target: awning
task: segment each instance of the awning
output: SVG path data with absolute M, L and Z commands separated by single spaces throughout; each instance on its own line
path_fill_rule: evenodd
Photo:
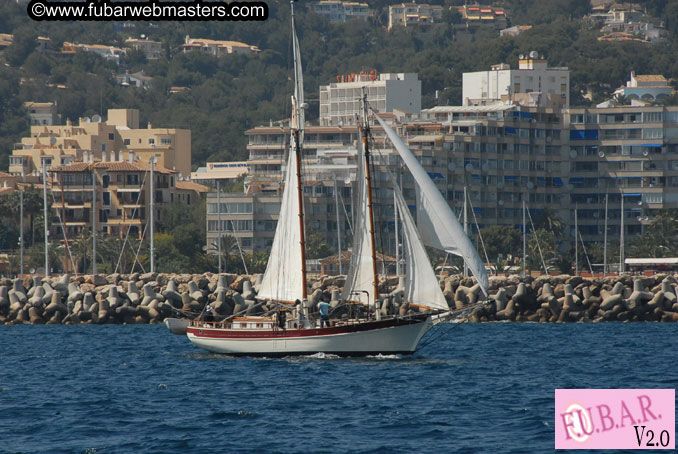
M 661 148 L 662 146 L 662 144 L 643 144 L 642 147 L 655 148 Z

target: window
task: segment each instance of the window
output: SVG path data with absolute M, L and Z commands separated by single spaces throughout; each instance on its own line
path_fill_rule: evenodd
M 172 138 L 170 137 L 162 137 L 161 140 L 161 145 L 172 145 Z
M 131 139 L 128 138 L 124 139 L 124 145 L 128 146 L 129 144 L 130 146 L 130 140 Z
M 108 139 L 110 140 L 114 140 L 114 135 L 113 133 L 109 133 L 108 135 Z
M 110 205 L 110 193 L 109 191 L 105 191 L 102 195 L 104 205 Z
M 149 138 L 148 141 L 149 145 L 154 145 L 155 143 L 155 138 Z

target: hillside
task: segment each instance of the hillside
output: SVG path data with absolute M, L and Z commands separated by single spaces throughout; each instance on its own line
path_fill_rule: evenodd
M 14 43 L 2 52 L 0 67 L 0 170 L 7 169 L 12 144 L 28 131 L 28 122 L 21 104 L 26 101 L 56 101 L 63 120 L 105 113 L 108 108 L 131 107 L 141 110 L 141 124 L 151 121 L 152 125 L 192 129 L 194 168 L 208 160 L 245 159 L 245 129 L 287 116 L 291 89 L 289 78 L 289 7 L 287 2 L 272 1 L 267 22 L 134 22 L 129 29 L 118 23 L 66 22 L 34 22 L 27 18 L 24 5 L 4 1 L 0 6 L 0 33 L 14 33 Z M 584 0 L 562 0 L 543 2 L 532 0 L 511 0 L 503 3 L 514 24 L 533 24 L 533 29 L 513 38 L 499 38 L 495 31 L 477 34 L 474 42 L 459 42 L 451 24 L 436 24 L 426 31 L 395 29 L 390 32 L 378 24 L 355 22 L 333 24 L 305 8 L 299 8 L 298 26 L 311 120 L 318 115 L 318 85 L 336 80 L 336 75 L 374 69 L 380 72 L 417 72 L 423 83 L 423 106 L 461 103 L 461 72 L 488 69 L 490 65 L 504 61 L 516 67 L 518 54 L 535 50 L 546 55 L 551 66 L 570 66 L 572 104 L 587 104 L 581 94 L 591 92 L 596 103 L 628 79 L 629 72 L 659 74 L 678 79 L 678 64 L 673 57 L 678 29 L 678 3 L 659 0 L 641 2 L 653 14 L 662 20 L 671 34 L 664 44 L 598 42 L 599 31 L 580 19 L 591 9 Z M 164 58 L 148 62 L 141 52 L 130 52 L 119 66 L 91 53 L 77 52 L 74 56 L 59 53 L 64 41 L 121 46 L 126 38 L 143 36 L 164 43 Z M 196 53 L 182 54 L 178 49 L 186 36 L 240 41 L 257 46 L 263 51 L 255 56 L 235 55 L 219 58 Z M 153 78 L 148 89 L 120 85 L 114 76 L 141 71 Z M 367 1 L 382 13 L 376 15 L 382 24 L 388 1 Z M 46 50 L 36 49 L 37 36 L 50 37 Z M 175 86 L 191 88 L 180 93 L 168 93 Z

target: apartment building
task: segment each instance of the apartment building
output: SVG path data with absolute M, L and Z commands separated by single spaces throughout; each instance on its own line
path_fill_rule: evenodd
M 421 109 L 421 82 L 415 73 L 388 73 L 378 74 L 375 70 L 349 74 L 337 76 L 337 81 L 320 87 L 320 125 L 325 126 L 354 125 L 356 117 L 360 112 L 360 101 L 362 97 L 363 88 L 371 107 L 380 112 L 391 112 L 398 110 L 412 114 L 418 114 Z
M 186 35 L 184 44 L 180 46 L 180 47 L 184 53 L 196 51 L 210 54 L 219 57 L 232 54 L 254 55 L 262 51 L 257 46 L 235 41 L 229 41 L 198 38 L 190 38 L 190 36 Z
M 388 31 L 397 26 L 409 27 L 414 26 L 426 26 L 442 21 L 443 7 L 439 5 L 421 4 L 411 2 L 409 3 L 402 3 L 389 6 L 389 16 Z
M 60 117 L 57 113 L 56 107 L 56 103 L 50 102 L 25 102 L 22 106 L 27 110 L 31 125 L 43 125 L 50 126 L 60 124 Z
M 153 196 L 155 221 L 161 220 L 163 208 L 176 201 L 180 201 L 188 206 L 199 202 L 201 195 L 208 191 L 207 187 L 180 178 L 178 172 L 154 165 L 153 195 L 151 193 L 150 164 L 137 160 L 133 152 L 126 156 L 124 161 L 99 161 L 77 162 L 67 165 L 55 167 L 49 172 L 48 182 L 51 186 L 52 202 L 52 214 L 50 218 L 50 231 L 52 236 L 63 240 L 65 231 L 67 239 L 72 240 L 84 230 L 92 229 L 93 213 L 96 217 L 97 231 L 116 236 L 130 235 L 140 239 L 150 216 L 151 197 Z M 96 197 L 96 213 L 92 211 L 94 197 Z
M 146 38 L 145 39 L 127 38 L 124 43 L 124 47 L 130 48 L 136 50 L 143 52 L 148 60 L 155 60 L 161 58 L 164 54 L 163 50 L 163 46 L 162 42 L 150 40 Z
M 370 16 L 370 12 L 369 5 L 366 3 L 335 0 L 322 0 L 312 4 L 312 10 L 317 14 L 325 16 L 332 22 L 346 22 L 347 20 L 358 19 L 365 21 L 367 21 Z
M 105 59 L 113 61 L 118 65 L 120 64 L 120 60 L 126 55 L 127 50 L 112 46 L 97 44 L 83 44 L 68 42 L 64 42 L 61 50 L 61 54 L 68 55 L 72 55 L 79 51 L 89 52 L 97 54 Z
M 153 128 L 150 124 L 144 129 L 139 128 L 139 111 L 135 109 L 108 109 L 108 118 L 105 122 L 98 116 L 80 118 L 77 125 L 67 121 L 66 125 L 31 125 L 31 136 L 22 138 L 20 143 L 15 144 L 10 157 L 9 173 L 17 175 L 40 172 L 43 161 L 48 168 L 67 165 L 76 161 L 87 161 L 87 156 L 94 156 L 97 160 L 118 161 L 131 152 L 143 162 L 149 163 L 151 157 L 155 157 L 161 167 L 179 171 L 183 176 L 189 176 L 191 169 L 191 130 L 168 128 Z
M 503 8 L 486 5 L 482 5 L 475 3 L 477 4 L 466 4 L 457 8 L 467 28 L 474 28 L 487 27 L 498 30 L 505 29 L 507 25 L 507 19 L 505 11 Z
M 566 182 L 568 202 L 572 213 L 568 222 L 573 225 L 573 207 L 578 206 L 579 229 L 584 239 L 590 241 L 601 241 L 604 235 L 605 203 L 606 194 L 608 201 L 608 235 L 618 236 L 621 228 L 621 207 L 623 198 L 625 232 L 627 237 L 642 233 L 644 226 L 650 224 L 661 209 L 678 208 L 678 107 L 650 106 L 614 106 L 616 107 L 572 108 L 565 112 L 564 118 L 569 136 L 569 177 Z
M 528 55 L 519 55 L 519 69 L 511 69 L 510 65 L 505 63 L 493 65 L 490 71 L 482 71 L 463 73 L 463 80 L 462 97 L 464 105 L 504 100 L 511 100 L 517 95 L 534 93 L 539 95 L 539 105 L 546 107 L 553 107 L 557 106 L 568 107 L 570 102 L 570 75 L 567 67 L 549 67 L 546 59 L 535 51 L 531 51 Z

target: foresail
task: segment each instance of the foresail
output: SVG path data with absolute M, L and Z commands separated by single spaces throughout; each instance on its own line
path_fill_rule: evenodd
M 367 184 L 363 154 L 363 149 L 358 155 L 357 173 L 355 186 L 356 190 L 354 202 L 356 206 L 354 217 L 353 244 L 352 254 L 348 272 L 341 299 L 356 301 L 372 305 L 374 304 L 374 275 L 371 251 L 372 247 L 369 229 Z M 362 147 L 362 138 L 358 139 L 359 146 Z
M 449 310 L 448 304 L 440 288 L 439 282 L 431 266 L 428 256 L 417 231 L 416 226 L 400 190 L 396 187 L 394 188 L 398 210 L 402 217 L 403 233 L 403 248 L 406 266 L 405 274 L 405 301 L 436 309 Z
M 436 238 L 436 241 L 427 244 L 445 251 L 462 257 L 479 284 L 484 294 L 488 295 L 489 280 L 484 265 L 477 252 L 447 203 L 424 169 L 409 149 L 392 128 L 388 125 L 375 113 L 376 117 L 412 174 L 420 189 L 420 195 L 417 208 L 418 218 L 422 223 L 421 230 L 426 233 L 425 239 Z
M 303 299 L 303 280 L 300 247 L 299 212 L 296 171 L 296 157 L 294 151 L 294 138 L 292 138 L 292 148 L 288 154 L 280 213 L 266 270 L 257 296 L 262 299 L 271 299 L 283 301 L 294 301 L 298 299 Z

